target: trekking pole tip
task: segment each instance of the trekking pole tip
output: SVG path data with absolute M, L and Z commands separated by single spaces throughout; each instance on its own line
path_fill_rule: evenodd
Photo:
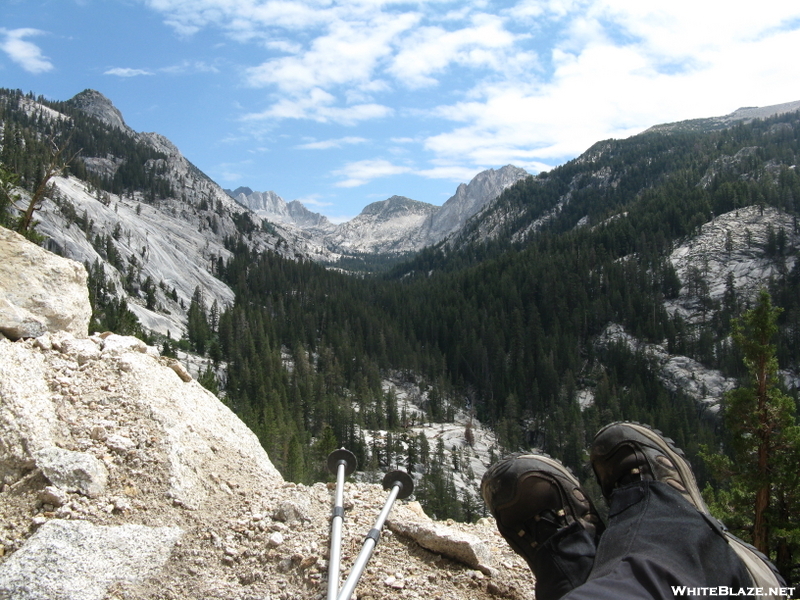
M 357 459 L 353 453 L 343 448 L 340 448 L 330 453 L 327 459 L 327 467 L 330 472 L 334 474 L 338 472 L 339 465 L 343 463 L 345 466 L 345 475 L 350 475 L 357 469 Z
M 413 492 L 414 485 L 412 477 L 407 472 L 398 470 L 386 474 L 383 480 L 383 487 L 388 490 L 398 485 L 400 489 L 397 495 L 397 499 L 404 499 L 410 496 Z

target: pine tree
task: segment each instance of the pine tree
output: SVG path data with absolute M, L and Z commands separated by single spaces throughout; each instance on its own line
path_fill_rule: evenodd
M 288 441 L 286 449 L 285 469 L 284 473 L 287 480 L 295 482 L 301 482 L 305 481 L 306 475 L 306 468 L 303 447 L 298 435 L 294 433 Z
M 205 370 L 201 374 L 198 381 L 202 386 L 216 395 L 219 396 L 219 388 L 216 375 L 211 365 L 207 365 Z M 167 343 L 165 340 L 165 347 Z
M 769 556 L 774 549 L 778 568 L 789 578 L 794 555 L 800 547 L 800 521 L 797 510 L 800 499 L 800 480 L 796 469 L 800 456 L 800 429 L 796 422 L 794 401 L 779 389 L 775 339 L 778 330 L 777 321 L 781 309 L 773 306 L 769 293 L 762 289 L 755 307 L 733 321 L 733 339 L 743 358 L 749 374 L 748 383 L 726 394 L 724 402 L 724 420 L 732 456 L 711 455 L 706 449 L 704 456 L 719 480 L 728 484 L 726 488 L 714 494 L 707 488 L 712 509 L 722 518 L 743 531 L 742 535 L 752 532 L 752 545 Z
M 204 298 L 202 291 L 198 285 L 194 292 L 187 315 L 187 336 L 193 349 L 200 354 L 204 354 L 207 345 L 211 337 L 211 330 L 207 319 Z
M 0 164 L 0 226 L 8 226 L 12 225 L 12 218 L 9 209 L 13 207 L 19 200 L 19 195 L 16 189 L 19 184 L 18 177 L 13 173 L 7 170 Z

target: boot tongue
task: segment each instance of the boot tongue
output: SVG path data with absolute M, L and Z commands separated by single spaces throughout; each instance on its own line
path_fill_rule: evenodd
M 527 534 L 534 539 L 537 544 L 542 544 L 557 531 L 569 524 L 564 508 L 564 503 L 557 485 L 545 478 L 532 475 L 526 477 L 518 484 L 515 496 L 519 501 L 503 506 L 502 515 L 503 525 L 512 531 L 516 531 L 519 537 L 523 537 Z M 531 504 L 531 499 L 535 499 L 535 505 Z
M 644 480 L 654 480 L 653 474 L 646 456 L 634 446 L 624 445 L 603 461 L 604 472 L 601 478 L 603 485 L 603 492 L 607 499 L 614 489 L 636 482 Z

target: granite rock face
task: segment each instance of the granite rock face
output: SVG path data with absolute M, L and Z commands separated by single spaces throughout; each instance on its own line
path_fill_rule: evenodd
M 59 257 L 28 241 L 18 234 L 0 226 L 0 333 L 12 339 L 37 337 L 48 331 L 65 331 L 79 337 L 87 336 L 91 310 L 87 286 L 87 272 L 81 263 Z
M 183 531 L 178 527 L 150 527 L 139 525 L 100 526 L 84 521 L 51 520 L 43 524 L 21 549 L 9 558 L 0 569 L 0 599 L 27 600 L 104 600 L 110 586 L 117 583 L 140 581 L 163 566 Z
M 115 107 L 111 101 L 98 91 L 90 89 L 86 89 L 72 98 L 70 102 L 80 109 L 86 114 L 96 118 L 111 127 L 124 131 L 131 131 L 126 124 L 120 111 Z

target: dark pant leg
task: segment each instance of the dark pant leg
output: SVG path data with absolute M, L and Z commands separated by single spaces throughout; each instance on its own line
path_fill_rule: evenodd
M 593 568 L 586 583 L 565 596 L 563 600 L 617 600 L 640 599 L 671 600 L 682 596 L 673 594 L 673 585 L 693 588 L 726 586 L 738 590 L 752 585 L 749 574 L 713 521 L 700 513 L 674 489 L 662 482 L 643 481 L 615 490 L 610 501 L 609 524 L 598 545 Z M 698 591 L 697 597 L 708 595 Z
M 590 536 L 579 522 L 575 522 L 558 531 L 537 550 L 530 565 L 536 577 L 536 600 L 557 600 L 586 581 L 593 567 L 596 549 L 594 536 Z

